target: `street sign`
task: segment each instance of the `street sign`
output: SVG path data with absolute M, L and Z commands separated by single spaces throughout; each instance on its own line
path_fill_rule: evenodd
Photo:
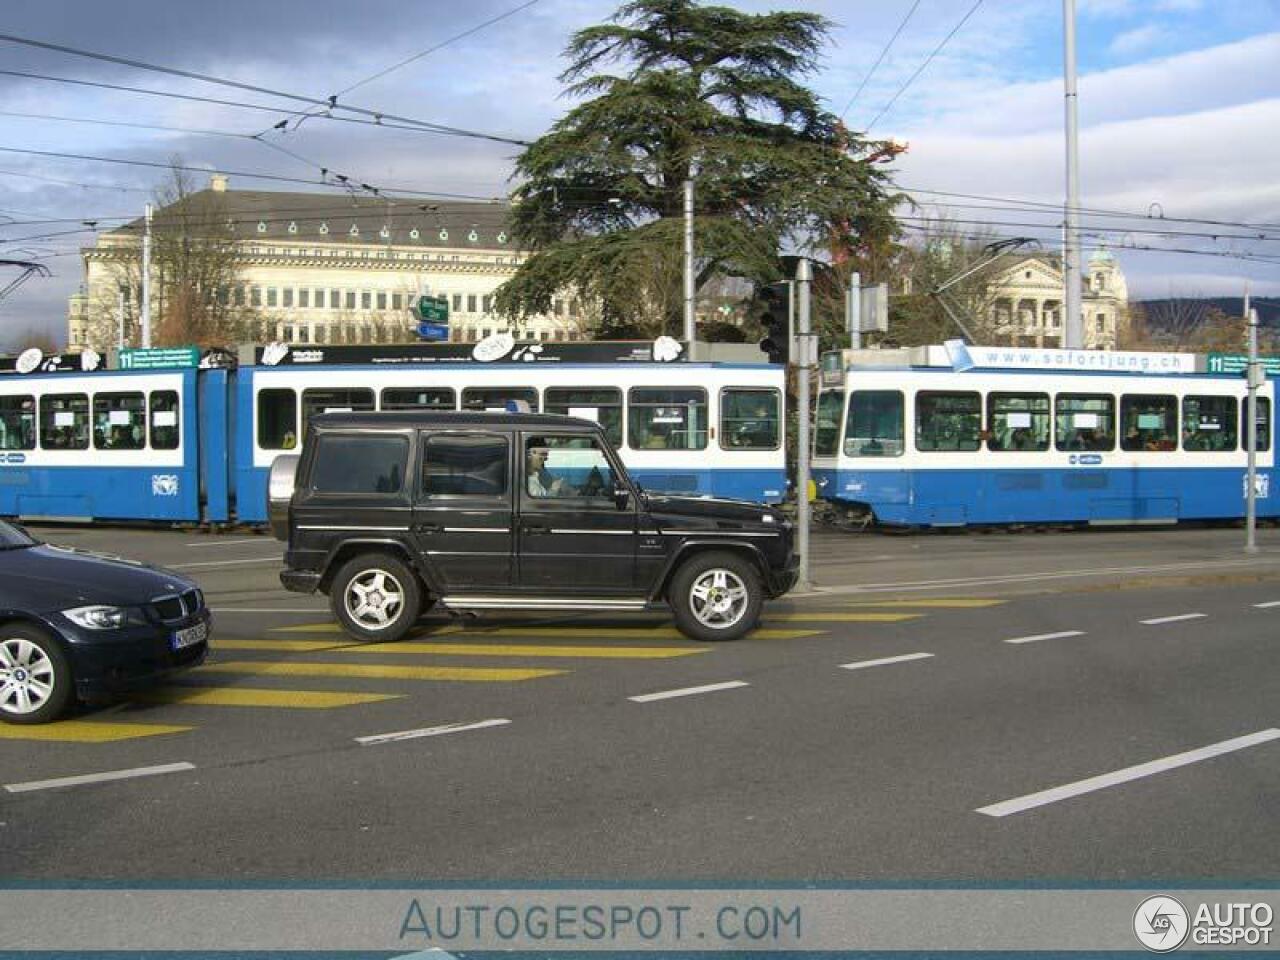
M 117 365 L 119 370 L 149 370 L 154 369 L 195 367 L 199 365 L 200 356 L 199 347 L 186 347 L 142 348 L 120 348 L 118 356 Z
M 443 324 L 429 323 L 423 323 L 417 325 L 417 332 L 419 337 L 424 340 L 431 341 L 447 341 L 449 338 L 449 327 Z
M 435 297 L 423 295 L 419 298 L 417 304 L 417 311 L 422 320 L 429 324 L 447 324 L 449 320 L 449 302 L 447 297 Z

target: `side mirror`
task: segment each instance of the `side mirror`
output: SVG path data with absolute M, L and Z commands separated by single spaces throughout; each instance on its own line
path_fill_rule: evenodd
M 613 498 L 617 509 L 621 511 L 626 509 L 630 500 L 630 491 L 624 486 L 619 486 L 614 488 L 613 493 Z

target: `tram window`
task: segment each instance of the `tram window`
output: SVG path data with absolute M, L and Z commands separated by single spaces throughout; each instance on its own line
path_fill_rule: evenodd
M 264 389 L 257 394 L 258 426 L 258 447 L 268 450 L 290 450 L 297 447 L 297 396 L 293 389 Z
M 31 396 L 0 396 L 0 450 L 31 450 L 35 448 L 36 431 L 35 426 L 35 399 Z
M 1088 394 L 1059 394 L 1056 399 L 1056 426 L 1055 433 L 1056 449 L 1066 451 L 1109 451 L 1115 448 L 1114 414 L 1116 401 L 1111 395 Z
M 409 444 L 407 438 L 399 436 L 346 436 L 339 434 L 322 434 L 319 439 L 321 449 L 314 461 L 316 468 L 311 481 L 313 492 L 324 494 L 395 494 L 401 491 L 406 470 Z
M 633 388 L 629 393 L 628 444 L 633 449 L 684 450 L 705 450 L 708 441 L 707 420 L 707 392 L 699 388 Z
M 1260 452 L 1268 451 L 1270 447 L 1270 398 L 1259 396 L 1257 400 L 1256 417 L 1257 421 L 1256 450 Z M 1248 409 L 1247 401 L 1242 401 L 1241 408 L 1241 424 L 1240 443 L 1243 448 L 1247 449 Z
M 374 409 L 374 392 L 369 389 L 309 389 L 302 392 L 302 420 L 303 440 L 305 441 L 309 418 L 314 415 L 329 412 L 369 411 Z
M 1050 403 L 1048 394 L 1019 394 L 994 392 L 988 395 L 988 448 L 993 451 L 1046 451 L 1049 446 L 1050 422 Z
M 47 395 L 40 398 L 40 444 L 43 449 L 89 449 L 89 402 L 86 394 L 69 394 L 65 395 Z
M 538 412 L 538 399 L 536 389 L 521 387 L 493 387 L 491 388 L 465 388 L 462 393 L 462 409 L 483 411 L 488 410 L 505 411 L 507 402 L 511 400 L 528 402 L 530 412 Z
M 1236 398 L 1219 396 L 1188 396 L 1183 399 L 1183 450 L 1220 452 L 1236 450 L 1238 418 Z
M 389 388 L 382 390 L 380 398 L 382 410 L 442 410 L 451 411 L 456 409 L 455 393 L 452 388 L 428 387 L 410 387 L 408 388 Z
M 737 449 L 773 450 L 778 448 L 780 433 L 780 396 L 777 390 L 764 389 L 726 388 L 720 396 L 720 444 L 723 449 Z
M 981 398 L 977 392 L 949 392 L 921 391 L 916 396 L 916 449 L 923 451 L 974 451 L 979 449 L 981 430 Z
M 180 434 L 179 415 L 179 399 L 177 391 L 153 391 L 150 395 L 150 443 L 152 448 L 158 450 L 173 450 L 179 447 Z
M 1174 451 L 1177 447 L 1177 400 L 1174 396 L 1125 394 L 1121 397 L 1120 408 L 1121 434 L 1121 449 L 1128 451 Z
M 611 444 L 616 447 L 621 447 L 623 438 L 623 400 L 621 390 L 608 388 L 578 387 L 546 388 L 544 395 L 544 412 L 561 414 L 594 420 L 602 426 Z
M 813 452 L 815 456 L 835 456 L 838 452 L 840 427 L 843 404 L 843 393 L 839 391 L 824 391 L 819 396 L 816 408 Z
M 851 457 L 898 457 L 904 453 L 904 395 L 898 391 L 856 391 L 851 394 L 845 429 L 844 454 Z
M 95 393 L 93 400 L 94 419 L 93 436 L 94 448 L 101 450 L 133 450 L 144 449 L 146 445 L 146 401 L 144 395 L 139 393 Z

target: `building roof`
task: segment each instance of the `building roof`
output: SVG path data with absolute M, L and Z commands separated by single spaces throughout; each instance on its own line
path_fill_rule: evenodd
M 490 202 L 394 199 L 344 194 L 205 189 L 189 196 L 184 202 L 200 210 L 206 206 L 231 223 L 235 239 L 247 241 L 413 246 L 456 249 L 471 247 L 487 249 L 516 248 L 511 233 L 511 205 L 503 200 Z M 122 236 L 138 236 L 144 225 L 141 217 L 110 233 Z M 161 222 L 177 210 L 176 203 L 155 211 L 153 222 Z

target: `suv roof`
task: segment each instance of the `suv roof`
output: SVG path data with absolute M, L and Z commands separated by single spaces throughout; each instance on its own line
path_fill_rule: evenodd
M 474 427 L 507 431 L 522 429 L 562 429 L 595 430 L 598 426 L 591 421 L 559 414 L 546 414 L 469 411 L 380 411 L 376 412 L 333 412 L 314 415 L 311 419 L 312 424 L 319 427 L 365 427 L 376 428 L 399 427 Z

